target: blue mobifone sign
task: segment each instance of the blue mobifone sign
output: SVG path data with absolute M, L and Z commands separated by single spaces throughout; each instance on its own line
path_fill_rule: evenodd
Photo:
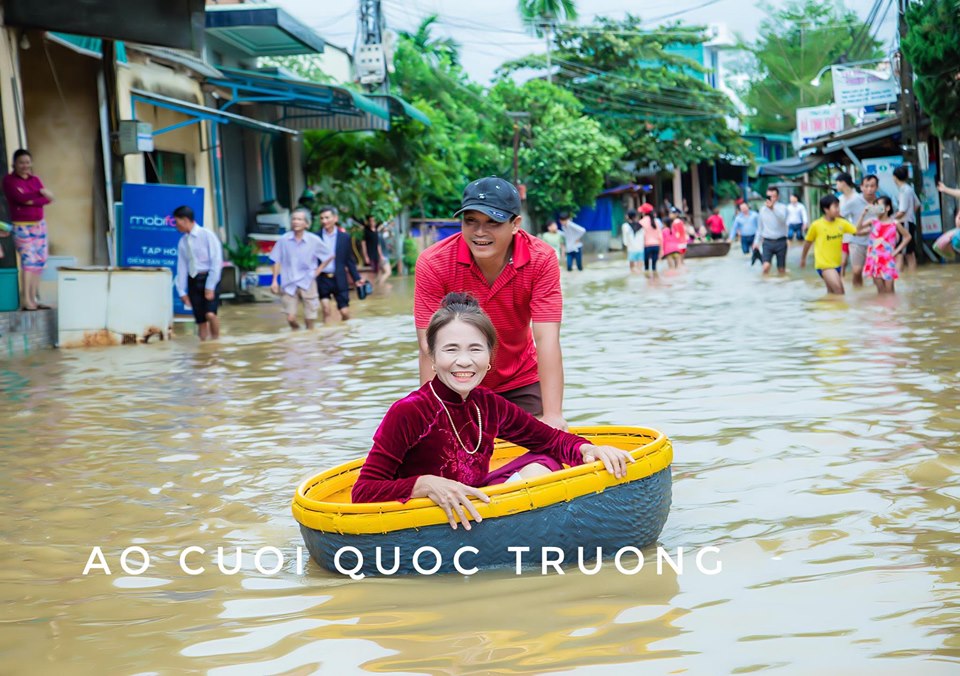
M 118 247 L 118 264 L 123 266 L 168 267 L 176 276 L 177 248 L 181 235 L 174 226 L 173 210 L 182 205 L 191 207 L 195 213 L 197 223 L 202 226 L 204 207 L 204 192 L 202 187 L 158 184 L 138 184 L 124 183 L 123 188 L 123 216 L 120 229 Z M 190 314 L 172 288 L 174 299 L 174 313 L 179 314 Z

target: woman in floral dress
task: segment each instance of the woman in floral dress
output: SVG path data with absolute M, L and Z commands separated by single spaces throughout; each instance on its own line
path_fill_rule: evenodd
M 865 278 L 873 278 L 879 294 L 895 293 L 894 284 L 899 275 L 896 263 L 896 257 L 911 240 L 911 236 L 905 227 L 893 217 L 895 211 L 892 201 L 886 195 L 878 198 L 877 207 L 883 210 L 871 223 L 864 223 L 868 216 L 877 211 L 872 208 L 865 209 L 858 225 L 858 234 L 869 234 L 870 239 L 866 255 L 866 260 L 863 274 Z M 898 245 L 898 233 L 901 239 Z

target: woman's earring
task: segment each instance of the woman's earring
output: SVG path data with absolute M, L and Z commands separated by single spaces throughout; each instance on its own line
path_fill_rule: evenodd
M 431 367 L 432 370 L 435 371 L 436 371 L 436 369 L 435 364 L 432 364 Z

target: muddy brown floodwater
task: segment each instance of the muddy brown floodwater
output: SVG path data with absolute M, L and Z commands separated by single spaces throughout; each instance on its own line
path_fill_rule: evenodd
M 361 455 L 388 404 L 416 387 L 417 368 L 409 281 L 357 304 L 357 320 L 310 333 L 288 333 L 277 306 L 227 306 L 220 344 L 199 344 L 180 326 L 174 343 L 44 352 L 0 364 L 3 412 L 0 428 L 0 673 L 117 674 L 583 673 L 957 674 L 960 669 L 960 394 L 960 266 L 929 267 L 902 283 L 898 297 L 879 301 L 872 288 L 829 302 L 812 272 L 763 281 L 736 252 L 724 259 L 692 260 L 683 274 L 628 278 L 619 256 L 564 276 L 566 413 L 572 424 L 635 424 L 661 429 L 675 441 L 673 507 L 659 544 L 669 551 L 717 546 L 723 572 L 705 576 L 688 560 L 682 575 L 649 564 L 632 577 L 606 566 L 593 577 L 568 567 L 563 576 L 501 571 L 459 576 L 350 580 L 307 563 L 299 575 L 294 553 L 302 541 L 289 507 L 296 484 L 321 469 Z M 140 576 L 122 572 L 118 555 L 132 545 L 150 553 L 150 567 Z M 273 576 L 257 571 L 252 553 L 268 545 L 281 549 L 285 566 Z M 236 575 L 222 574 L 213 559 L 218 546 L 244 552 Z M 93 547 L 101 546 L 112 574 L 82 572 Z M 207 550 L 187 560 L 206 572 L 190 576 L 179 568 L 178 554 L 191 545 Z

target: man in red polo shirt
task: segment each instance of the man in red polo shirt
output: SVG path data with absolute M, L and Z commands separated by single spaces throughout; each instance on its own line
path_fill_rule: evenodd
M 462 231 L 431 246 L 419 256 L 416 266 L 414 309 L 415 321 L 420 348 L 420 381 L 425 384 L 433 375 L 426 340 L 426 327 L 448 292 L 467 292 L 476 297 L 496 328 L 498 342 L 492 369 L 481 383 L 554 427 L 566 429 L 567 425 L 562 413 L 564 378 L 559 336 L 562 307 L 559 264 L 553 247 L 521 230 L 521 200 L 518 190 L 509 182 L 495 177 L 486 177 L 470 183 L 464 190 L 461 209 L 455 214 L 462 216 Z

